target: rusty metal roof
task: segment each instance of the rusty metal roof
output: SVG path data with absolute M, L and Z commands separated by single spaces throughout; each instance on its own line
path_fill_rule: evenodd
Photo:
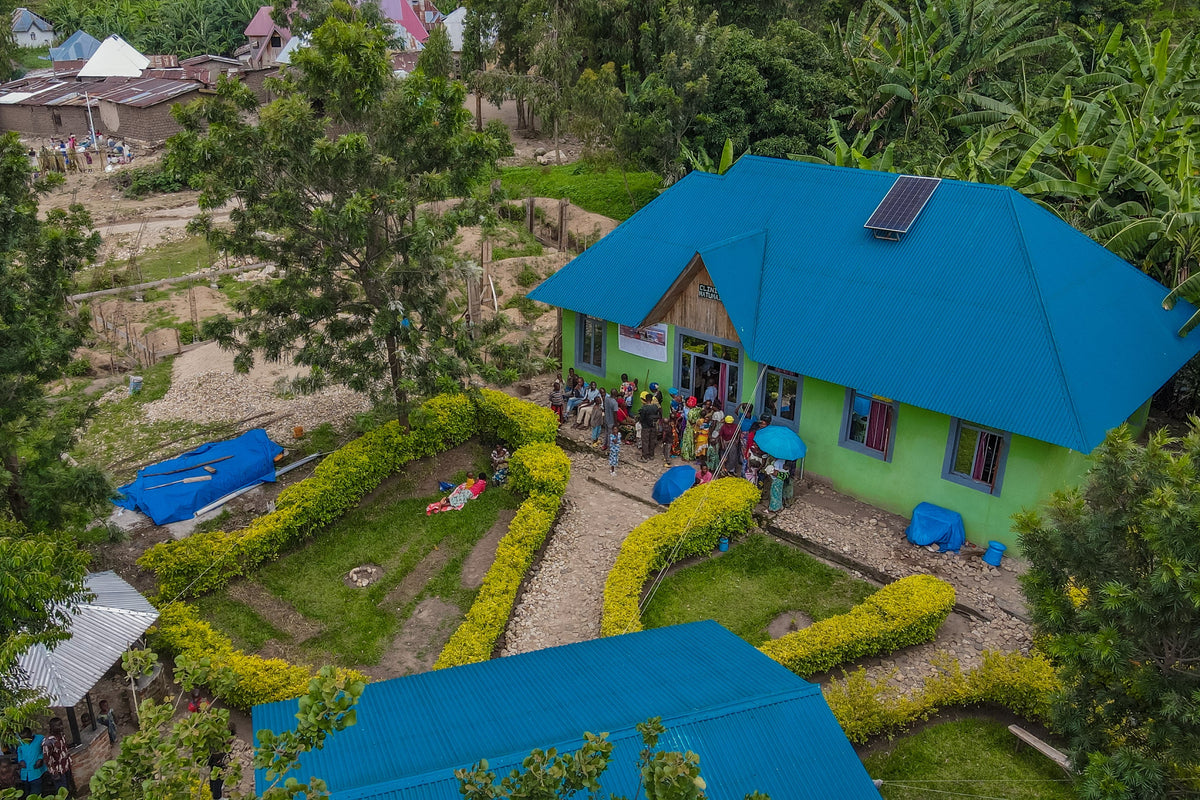
M 53 707 L 70 707 L 79 702 L 117 661 L 126 650 L 143 635 L 158 617 L 158 611 L 133 587 L 111 571 L 87 574 L 84 581 L 86 591 L 93 597 L 70 613 L 70 638 L 59 643 L 51 651 L 42 645 L 36 645 L 18 657 L 18 662 L 28 677 L 32 686 L 45 692 Z
M 203 87 L 201 82 L 193 80 L 157 78 L 113 78 L 92 82 L 81 82 L 50 77 L 11 82 L 0 86 L 0 104 L 40 105 L 45 106 L 86 106 L 85 92 L 94 107 L 102 100 L 133 107 L 144 108 L 170 101 Z

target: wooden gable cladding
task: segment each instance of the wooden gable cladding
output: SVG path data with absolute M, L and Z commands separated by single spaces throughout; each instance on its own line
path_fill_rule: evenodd
M 715 337 L 740 343 L 736 330 L 720 300 L 711 298 L 715 291 L 715 285 L 700 255 L 696 254 L 656 305 L 638 327 L 643 327 L 658 323 L 669 323 Z

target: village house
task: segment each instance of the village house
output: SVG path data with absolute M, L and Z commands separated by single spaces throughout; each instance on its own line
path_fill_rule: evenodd
M 19 7 L 13 10 L 11 29 L 13 40 L 18 46 L 25 48 L 38 48 L 51 46 L 55 37 L 53 27 L 48 21 L 24 7 Z
M 1015 543 L 1010 516 L 1044 501 L 1053 490 L 1079 482 L 1090 454 L 1110 430 L 1127 420 L 1143 425 L 1151 395 L 1200 350 L 1200 340 L 1176 335 L 1192 308 L 1161 309 L 1166 288 L 1011 188 L 744 156 L 724 175 L 692 172 L 530 293 L 530 298 L 562 308 L 563 364 L 610 388 L 622 373 L 702 398 L 712 388 L 729 415 L 748 402 L 775 425 L 792 426 L 807 443 L 806 471 L 827 479 L 837 489 L 904 516 L 924 501 L 961 513 L 970 540 Z

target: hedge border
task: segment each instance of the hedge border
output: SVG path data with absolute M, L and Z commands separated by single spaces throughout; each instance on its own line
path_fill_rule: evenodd
M 526 522 L 534 513 L 549 517 L 542 540 L 558 510 L 570 471 L 570 460 L 556 445 L 558 418 L 548 409 L 486 388 L 470 394 L 444 395 L 429 399 L 412 417 L 413 429 L 403 432 L 394 421 L 353 441 L 326 458 L 311 477 L 281 492 L 274 512 L 258 519 L 242 531 L 201 534 L 151 549 L 137 562 L 157 573 L 161 602 L 172 589 L 177 596 L 215 590 L 266 561 L 333 521 L 409 461 L 441 452 L 487 430 L 514 446 L 514 489 L 533 492 L 518 510 L 505 541 L 511 537 L 518 518 Z M 232 641 L 201 619 L 194 608 L 176 599 L 163 605 L 154 632 L 154 644 L 172 656 L 182 654 L 209 659 L 214 668 L 230 667 L 236 679 L 233 694 L 226 699 L 231 705 L 247 710 L 256 705 L 303 695 L 314 672 L 307 667 L 245 653 L 233 646 Z M 368 678 L 353 670 L 338 668 L 338 675 L 366 682 Z

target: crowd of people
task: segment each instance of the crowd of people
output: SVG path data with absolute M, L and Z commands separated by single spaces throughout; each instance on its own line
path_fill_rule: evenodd
M 796 463 L 770 457 L 755 444 L 755 433 L 771 424 L 772 418 L 768 413 L 756 418 L 752 403 L 738 405 L 735 415 L 724 412 L 713 386 L 706 387 L 699 397 L 670 388 L 665 396 L 657 382 L 650 382 L 645 391 L 639 391 L 638 381 L 622 373 L 620 385 L 607 390 L 583 379 L 570 368 L 565 384 L 555 380 L 548 401 L 562 423 L 590 432 L 592 446 L 608 454 L 610 473 L 616 475 L 622 444 L 637 446 L 642 462 L 649 462 L 661 455 L 665 467 L 673 466 L 674 458 L 697 467 L 697 484 L 707 483 L 715 477 L 739 476 L 769 491 L 768 511 L 778 512 L 793 493 L 792 477 Z M 634 411 L 635 399 L 640 405 Z
M 65 173 L 91 169 L 96 160 L 107 167 L 129 163 L 134 159 L 133 148 L 127 142 L 110 137 L 106 139 L 97 132 L 81 141 L 72 133 L 65 139 L 53 137 L 38 150 L 29 147 L 28 154 L 34 179 L 52 172 Z

